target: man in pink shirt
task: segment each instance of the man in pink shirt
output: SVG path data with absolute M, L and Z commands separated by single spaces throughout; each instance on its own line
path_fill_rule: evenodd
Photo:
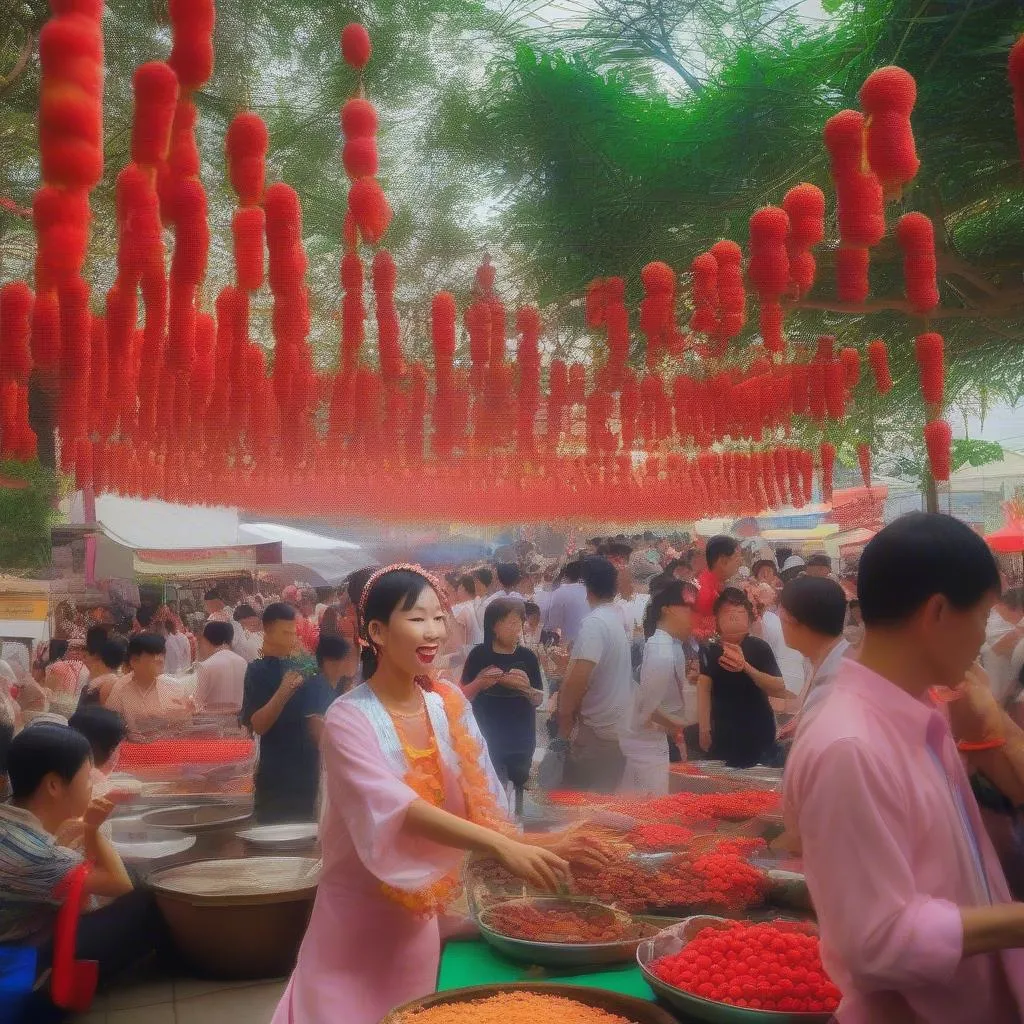
M 933 688 L 959 688 L 984 643 L 986 619 L 1001 587 L 996 565 L 984 542 L 965 525 L 947 516 L 913 513 L 884 528 L 865 548 L 859 567 L 858 590 L 866 633 L 858 661 L 843 660 L 826 699 L 799 731 L 785 771 L 785 803 L 788 828 L 799 831 L 807 880 L 821 926 L 823 963 L 844 995 L 836 1017 L 843 1024 L 1010 1024 L 1024 1019 L 1024 905 L 1012 902 L 1000 864 L 985 830 L 949 725 L 930 693 Z

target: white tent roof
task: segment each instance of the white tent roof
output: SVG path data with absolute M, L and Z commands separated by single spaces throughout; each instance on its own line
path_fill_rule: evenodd
M 275 523 L 245 523 L 238 527 L 238 543 L 257 543 L 280 542 L 282 546 L 282 559 L 284 563 L 306 567 L 314 572 L 328 585 L 336 585 L 352 572 L 376 562 L 359 544 Z
M 950 476 L 950 487 L 959 490 L 973 489 L 978 490 L 989 488 L 998 490 L 1004 482 L 1024 480 L 1024 454 L 1004 449 L 1003 459 L 980 466 L 965 466 Z

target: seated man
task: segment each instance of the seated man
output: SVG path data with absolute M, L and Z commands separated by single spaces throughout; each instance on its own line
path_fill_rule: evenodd
M 118 638 L 109 638 L 102 642 L 97 653 L 87 652 L 85 662 L 89 674 L 87 682 L 79 697 L 79 706 L 94 704 L 102 704 L 109 696 L 119 678 L 119 672 L 124 664 L 126 653 L 126 643 Z
M 68 722 L 69 726 L 84 736 L 89 742 L 93 760 L 92 776 L 93 798 L 105 797 L 111 789 L 109 777 L 116 767 L 120 747 L 126 736 L 126 730 L 121 715 L 107 708 L 96 705 L 89 705 L 78 709 Z
M 92 759 L 88 739 L 69 727 L 36 723 L 11 740 L 6 759 L 12 802 L 0 806 L 0 943 L 37 947 L 39 973 L 51 965 L 53 928 L 62 899 L 61 885 L 84 860 L 92 865 L 83 887 L 87 896 L 113 900 L 102 908 L 83 913 L 77 929 L 77 958 L 98 961 L 101 981 L 135 963 L 152 951 L 163 930 L 150 893 L 135 888 L 118 855 L 98 830 L 113 809 L 108 801 L 91 799 Z M 63 1019 L 63 1014 L 51 1005 L 47 986 L 41 986 L 23 1020 L 34 1024 Z
M 121 677 L 111 690 L 106 706 L 120 714 L 130 735 L 144 735 L 187 720 L 192 716 L 193 704 L 179 683 L 163 675 L 165 648 L 165 639 L 161 636 L 140 632 L 131 637 L 128 644 L 127 655 L 128 673 Z
M 209 713 L 229 713 L 237 715 L 241 708 L 245 676 L 248 664 L 246 659 L 232 649 L 235 634 L 231 624 L 219 621 L 207 622 L 199 641 L 200 660 L 197 671 L 196 707 L 201 711 Z

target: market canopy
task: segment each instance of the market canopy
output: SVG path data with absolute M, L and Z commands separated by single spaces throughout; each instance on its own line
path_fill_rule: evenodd
M 295 573 L 301 581 L 321 585 L 336 586 L 355 570 L 378 563 L 361 545 L 277 523 L 245 523 L 238 527 L 238 539 L 258 543 L 270 542 L 279 546 L 281 553 L 280 563 L 311 571 L 315 576 L 302 572 Z

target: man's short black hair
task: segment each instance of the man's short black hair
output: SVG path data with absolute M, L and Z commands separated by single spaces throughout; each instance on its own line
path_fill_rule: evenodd
M 599 600 L 610 600 L 614 598 L 618 587 L 618 571 L 614 564 L 602 556 L 591 556 L 583 560 L 582 579 L 589 595 Z
M 796 621 L 819 635 L 836 638 L 843 633 L 847 610 L 846 595 L 839 583 L 829 578 L 815 577 L 805 575 L 792 580 L 785 585 L 780 596 L 781 605 Z
M 208 589 L 204 594 L 204 601 L 218 601 L 222 599 L 220 591 L 216 587 Z
M 832 568 L 832 562 L 830 557 L 824 552 L 817 552 L 809 556 L 806 560 L 806 567 L 820 566 L 829 569 L 830 572 Z
M 103 645 L 106 641 L 110 632 L 107 627 L 102 625 L 94 625 L 87 630 L 85 640 L 85 651 L 90 655 L 95 656 L 99 656 Z
M 736 538 L 726 535 L 715 535 L 708 540 L 705 551 L 705 560 L 710 571 L 720 559 L 732 557 L 739 547 L 739 542 Z
M 534 616 L 540 616 L 541 612 L 540 608 L 535 602 L 527 601 L 524 605 L 525 614 L 527 618 Z
M 127 733 L 123 719 L 117 712 L 99 705 L 87 705 L 78 709 L 69 720 L 69 726 L 83 735 L 89 742 L 94 763 L 99 766 L 108 761 L 118 746 L 125 738 Z
M 493 585 L 494 575 L 490 569 L 485 567 L 482 567 L 475 570 L 473 574 L 475 578 L 481 582 L 486 589 Z
M 723 608 L 729 606 L 742 607 L 747 611 L 749 616 L 753 619 L 754 611 L 753 606 L 744 591 L 734 587 L 726 587 L 715 601 L 713 607 L 713 613 L 716 617 Z
M 319 638 L 315 654 L 318 666 L 322 669 L 325 659 L 338 660 L 345 658 L 351 650 L 351 646 L 340 634 L 322 633 Z
M 583 569 L 583 559 L 575 559 L 566 563 L 561 572 L 562 579 L 571 583 L 577 583 L 582 579 Z
M 879 532 L 864 548 L 858 566 L 858 597 L 863 620 L 867 627 L 895 626 L 905 622 L 934 595 L 941 594 L 958 610 L 970 609 L 987 595 L 1000 593 L 1001 583 L 995 559 L 982 538 L 963 522 L 944 514 L 913 512 L 899 518 Z
M 499 563 L 496 567 L 497 578 L 504 589 L 509 590 L 520 583 L 523 575 L 519 567 L 513 563 Z
M 212 621 L 205 624 L 203 631 L 203 636 L 212 646 L 219 647 L 232 644 L 234 637 L 234 631 L 231 623 L 220 621 Z
M 241 622 L 245 619 L 250 618 L 257 617 L 257 613 L 253 607 L 247 604 L 240 604 L 235 610 L 232 617 L 234 621 Z
M 292 606 L 284 602 L 274 602 L 267 606 L 263 613 L 262 622 L 265 627 L 279 621 L 294 621 L 296 618 L 296 611 Z
M 125 665 L 127 646 L 125 641 L 119 638 L 110 638 L 105 641 L 98 655 L 105 666 L 113 672 Z
M 608 545 L 608 555 L 611 557 L 617 557 L 628 561 L 631 557 L 633 553 L 633 548 L 629 543 L 617 541 Z
M 14 801 L 29 800 L 37 791 L 45 776 L 53 772 L 68 784 L 87 762 L 91 762 L 91 750 L 89 742 L 81 733 L 67 726 L 45 723 L 28 726 L 11 741 L 7 754 L 7 772 Z
M 127 647 L 127 659 L 129 663 L 133 657 L 140 655 L 151 655 L 164 654 L 166 650 L 166 641 L 164 637 L 154 634 L 142 632 L 134 635 L 129 639 Z
M 458 576 L 456 586 L 471 595 L 475 595 L 475 583 L 472 575 L 467 574 Z

